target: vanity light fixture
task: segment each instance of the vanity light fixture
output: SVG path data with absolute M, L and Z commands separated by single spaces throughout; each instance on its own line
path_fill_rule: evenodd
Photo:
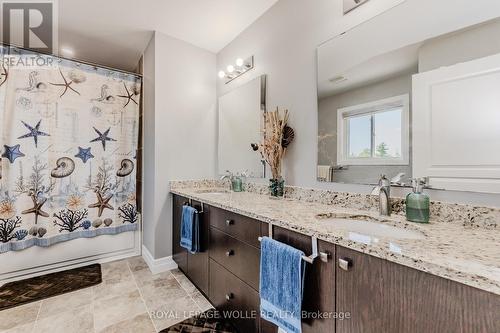
M 226 84 L 230 82 L 240 76 L 252 69 L 253 69 L 254 65 L 254 59 L 252 55 L 246 59 L 241 58 L 237 58 L 234 65 L 231 64 L 227 66 L 226 71 L 221 70 L 218 73 L 219 78 L 224 79 Z

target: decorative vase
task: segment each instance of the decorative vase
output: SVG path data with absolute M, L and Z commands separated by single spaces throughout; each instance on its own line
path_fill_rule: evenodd
M 280 198 L 284 196 L 284 179 L 280 177 L 281 178 L 275 179 L 277 178 L 273 178 L 269 180 L 269 188 L 271 197 Z

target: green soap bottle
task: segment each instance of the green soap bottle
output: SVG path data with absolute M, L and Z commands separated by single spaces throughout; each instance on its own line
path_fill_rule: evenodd
M 408 221 L 416 222 L 421 223 L 428 223 L 430 216 L 430 200 L 429 196 L 422 192 L 423 186 L 425 184 L 424 180 L 420 179 L 412 179 L 413 192 L 408 194 L 406 198 L 406 217 Z
M 232 190 L 235 192 L 241 192 L 243 191 L 242 180 L 240 176 L 235 176 L 232 181 Z

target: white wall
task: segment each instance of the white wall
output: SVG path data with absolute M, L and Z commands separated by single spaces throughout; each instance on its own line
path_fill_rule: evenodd
M 143 187 L 142 191 L 143 199 L 142 205 L 143 223 L 143 243 L 148 245 L 150 251 L 154 250 L 154 228 L 150 227 L 151 225 L 149 221 L 154 221 L 154 203 L 155 179 L 155 85 L 155 43 L 156 39 L 154 33 L 143 55 L 143 71 L 144 99 L 143 122 L 143 167 L 142 171 Z
M 216 83 L 215 54 L 206 51 L 187 43 L 160 33 L 156 32 L 144 55 L 145 104 L 144 145 L 145 154 L 144 167 L 144 245 L 155 258 L 170 257 L 172 248 L 172 216 L 171 197 L 169 193 L 169 180 L 212 178 L 215 173 L 216 143 Z
M 419 53 L 419 71 L 422 72 L 433 70 L 443 66 L 447 66 L 480 58 L 500 53 L 500 38 L 498 38 L 498 32 L 500 28 L 500 20 L 495 20 L 492 22 L 485 23 L 459 33 L 454 33 L 441 37 L 436 38 L 424 44 Z
M 351 28 L 368 17 L 378 14 L 383 10 L 400 1 L 370 1 L 345 17 L 341 17 L 341 0 L 317 0 L 313 1 L 293 0 L 281 0 L 220 52 L 217 56 L 217 69 L 223 69 L 238 57 L 255 56 L 255 69 L 251 72 L 227 85 L 219 79 L 217 89 L 218 96 L 261 74 L 268 74 L 268 109 L 277 105 L 289 108 L 291 112 L 291 126 L 295 128 L 296 138 L 286 158 L 284 175 L 288 184 L 310 187 L 326 188 L 346 191 L 368 193 L 372 188 L 358 185 L 320 183 L 316 181 L 317 145 L 316 48 L 319 44 Z M 443 33 L 453 31 L 500 15 L 500 1 L 478 0 L 474 1 L 466 0 L 406 0 L 405 2 L 373 19 L 369 26 L 361 26 L 349 32 L 349 36 L 355 36 L 357 51 L 346 56 L 355 57 L 367 52 L 377 52 L 381 54 L 400 47 L 433 37 L 432 32 L 438 29 Z M 456 202 L 471 202 L 494 206 L 499 206 L 500 196 L 454 192 L 431 191 L 432 199 Z M 336 49 L 337 54 L 343 53 L 341 49 Z

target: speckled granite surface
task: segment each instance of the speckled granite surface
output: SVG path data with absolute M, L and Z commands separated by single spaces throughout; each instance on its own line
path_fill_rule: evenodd
M 440 203 L 433 203 L 431 223 L 423 225 L 405 221 L 403 203 L 393 203 L 396 213 L 382 223 L 386 225 L 412 231 L 410 236 L 389 236 L 380 233 L 366 232 L 343 226 L 335 226 L 326 218 L 319 218 L 317 214 L 360 214 L 378 219 L 377 201 L 370 196 L 288 187 L 286 199 L 278 200 L 269 198 L 263 185 L 247 184 L 247 192 L 235 193 L 209 193 L 207 189 L 228 189 L 228 184 L 215 181 L 188 181 L 184 182 L 171 182 L 171 192 L 204 202 L 210 205 L 228 210 L 263 221 L 365 253 L 500 295 L 500 231 L 496 226 L 499 220 L 499 211 L 495 209 Z

